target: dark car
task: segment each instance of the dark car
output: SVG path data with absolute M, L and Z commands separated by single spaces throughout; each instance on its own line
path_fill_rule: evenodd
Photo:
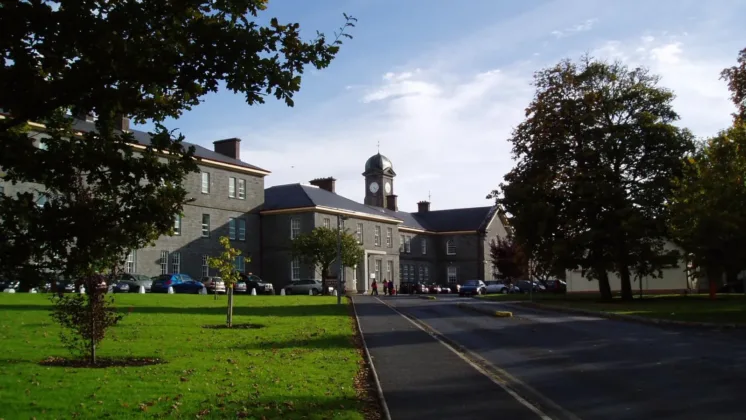
M 270 294 L 270 295 L 275 293 L 274 289 L 273 284 L 262 279 L 258 276 L 253 274 L 246 274 L 240 273 L 241 279 L 238 281 L 246 284 L 246 292 L 250 294 L 252 289 L 256 290 L 256 294 Z
M 459 296 L 482 295 L 486 293 L 486 284 L 481 280 L 468 280 L 462 284 L 459 290 Z
M 426 285 L 421 283 L 415 282 L 402 282 L 399 287 L 398 294 L 422 294 L 427 293 L 428 289 Z
M 525 294 L 533 292 L 534 293 L 538 293 L 546 291 L 546 287 L 542 285 L 536 281 L 522 280 L 518 280 L 515 285 L 520 292 Z M 533 284 L 533 290 L 531 289 Z
M 567 286 L 565 281 L 556 279 L 545 280 L 544 284 L 548 292 L 555 293 L 566 293 Z
M 170 286 L 173 287 L 175 293 L 177 293 L 177 287 L 181 284 L 187 282 L 199 283 L 201 285 L 203 284 L 196 281 L 187 274 L 179 273 L 181 274 L 164 274 L 157 276 L 152 279 L 151 292 L 154 293 L 167 293 Z M 179 287 L 179 289 L 184 289 L 183 287 Z M 191 288 L 188 285 L 187 288 Z
M 151 277 L 139 274 L 124 273 L 117 276 L 114 280 L 113 293 L 139 293 L 141 285 L 146 293 L 151 291 L 152 281 Z

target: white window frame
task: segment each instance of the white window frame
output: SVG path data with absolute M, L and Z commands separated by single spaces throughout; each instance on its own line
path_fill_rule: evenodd
M 172 274 L 176 274 L 180 273 L 181 262 L 180 253 L 181 252 L 172 252 L 171 255 L 171 272 Z
M 356 265 L 352 267 L 352 280 L 356 282 L 357 280 L 357 272 L 358 266 Z
M 204 238 L 209 238 L 210 236 L 210 224 L 211 220 L 210 214 L 202 214 L 201 229 L 201 236 Z
M 458 267 L 454 266 L 448 266 L 447 269 L 447 281 L 449 284 L 453 284 L 457 283 L 458 275 Z
M 363 223 L 357 223 L 356 232 L 357 240 L 359 244 L 363 244 L 363 235 L 364 227 Z
M 236 178 L 234 177 L 229 177 L 228 180 L 228 187 L 229 189 L 228 194 L 229 198 L 235 198 L 236 196 Z
M 446 254 L 449 255 L 456 255 L 456 244 L 454 239 L 448 239 L 446 242 Z
M 201 172 L 201 192 L 204 194 L 209 194 L 210 192 L 210 173 L 208 172 Z
M 169 251 L 163 250 L 162 250 L 160 254 L 160 258 L 161 274 L 168 274 L 169 262 Z
M 181 219 L 182 219 L 180 214 L 176 214 L 174 220 L 174 236 L 180 236 L 181 234 L 182 226 Z
M 426 266 L 424 268 L 424 276 L 423 281 L 425 282 L 429 281 L 429 268 L 430 267 Z
M 290 269 L 291 273 L 291 280 L 295 281 L 300 279 L 300 262 L 297 258 L 291 260 L 291 265 Z
M 202 255 L 202 263 L 201 267 L 202 271 L 202 277 L 208 277 L 209 275 L 209 265 L 208 261 L 209 257 L 208 255 Z
M 124 272 L 127 273 L 132 274 L 136 272 L 136 251 L 133 250 L 127 255 L 124 266 Z
M 412 237 L 410 236 L 405 236 L 405 251 L 407 254 L 411 253 L 411 241 Z
M 329 218 L 323 218 L 323 227 L 329 229 L 331 228 L 331 219 Z
M 241 273 L 245 272 L 245 259 L 243 255 L 239 255 L 235 257 L 234 263 L 234 267 L 237 271 Z
M 393 261 L 389 260 L 386 264 L 386 279 L 390 281 L 393 281 L 393 274 L 394 266 Z
M 405 281 L 403 274 L 404 274 L 404 266 L 401 262 L 400 264 L 399 277 L 400 283 Z
M 422 236 L 421 239 L 421 251 L 422 255 L 426 255 L 427 253 L 427 238 L 424 236 Z
M 246 180 L 244 179 L 239 179 L 237 180 L 238 184 L 238 189 L 237 187 L 238 193 L 238 199 L 244 200 L 246 197 Z
M 375 225 L 374 228 L 374 246 L 380 247 L 381 245 L 381 226 L 379 225 Z
M 229 232 L 229 239 L 232 240 L 236 240 L 236 230 L 237 232 L 236 225 L 236 218 L 230 217 L 228 226 Z
M 382 260 L 377 258 L 374 262 L 374 267 L 375 277 L 376 281 L 380 283 L 382 279 L 381 278 L 383 267 Z
M 405 249 L 405 235 L 401 234 L 403 235 L 400 235 L 400 245 L 399 249 L 400 253 L 403 253 Z
M 300 219 L 298 218 L 291 218 L 290 223 L 290 238 L 291 240 L 297 238 L 301 233 L 301 228 Z
M 241 241 L 245 241 L 246 239 L 246 220 L 242 218 L 238 218 L 238 240 Z
M 387 227 L 386 234 L 386 244 L 388 248 L 392 248 L 393 246 L 393 228 L 389 227 Z
M 424 266 L 422 265 L 421 264 L 418 268 L 418 274 L 420 281 L 423 281 L 424 279 Z

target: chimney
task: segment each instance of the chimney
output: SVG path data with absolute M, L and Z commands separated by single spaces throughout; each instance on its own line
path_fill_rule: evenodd
M 418 205 L 418 213 L 425 213 L 429 211 L 430 209 L 430 202 L 428 201 L 424 201 L 424 200 L 417 203 Z
M 332 177 L 325 178 L 318 178 L 310 181 L 309 183 L 319 188 L 330 192 L 335 194 L 335 187 L 336 179 Z
M 127 117 L 121 114 L 117 114 L 115 118 L 119 123 L 119 124 L 116 128 L 120 129 L 123 132 L 129 132 L 130 130 L 130 119 Z
M 234 159 L 240 160 L 240 145 L 241 139 L 237 138 L 231 138 L 229 139 L 219 140 L 213 142 L 215 152 Z
M 386 208 L 393 211 L 398 211 L 397 200 L 397 195 L 392 194 L 387 196 L 386 197 Z

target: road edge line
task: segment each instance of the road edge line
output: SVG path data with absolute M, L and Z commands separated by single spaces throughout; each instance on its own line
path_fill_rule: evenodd
M 544 419 L 552 420 L 552 417 L 545 413 L 544 410 L 556 412 L 552 415 L 559 415 L 566 420 L 582 420 L 581 418 L 553 401 L 519 379 L 485 359 L 481 356 L 447 337 L 441 332 L 413 316 L 404 313 L 384 302 L 380 301 L 398 314 L 403 317 L 438 341 L 481 373 L 486 376 L 520 402 L 525 401 L 527 407 Z M 520 394 L 523 393 L 530 394 L 529 398 Z M 515 385 L 522 389 L 516 389 Z
M 370 366 L 376 388 L 376 392 L 383 411 L 383 416 L 385 420 L 392 420 L 390 412 L 383 392 L 381 384 L 366 342 L 354 301 L 354 297 L 350 296 L 350 302 L 352 306 L 358 330 L 359 331 L 366 361 Z

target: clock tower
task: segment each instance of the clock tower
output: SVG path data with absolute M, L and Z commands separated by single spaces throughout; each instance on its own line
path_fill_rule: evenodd
M 383 208 L 387 208 L 389 196 L 393 196 L 394 192 L 393 180 L 396 175 L 390 160 L 379 153 L 368 159 L 365 165 L 365 172 L 362 174 L 365 178 L 365 195 L 364 204 Z

